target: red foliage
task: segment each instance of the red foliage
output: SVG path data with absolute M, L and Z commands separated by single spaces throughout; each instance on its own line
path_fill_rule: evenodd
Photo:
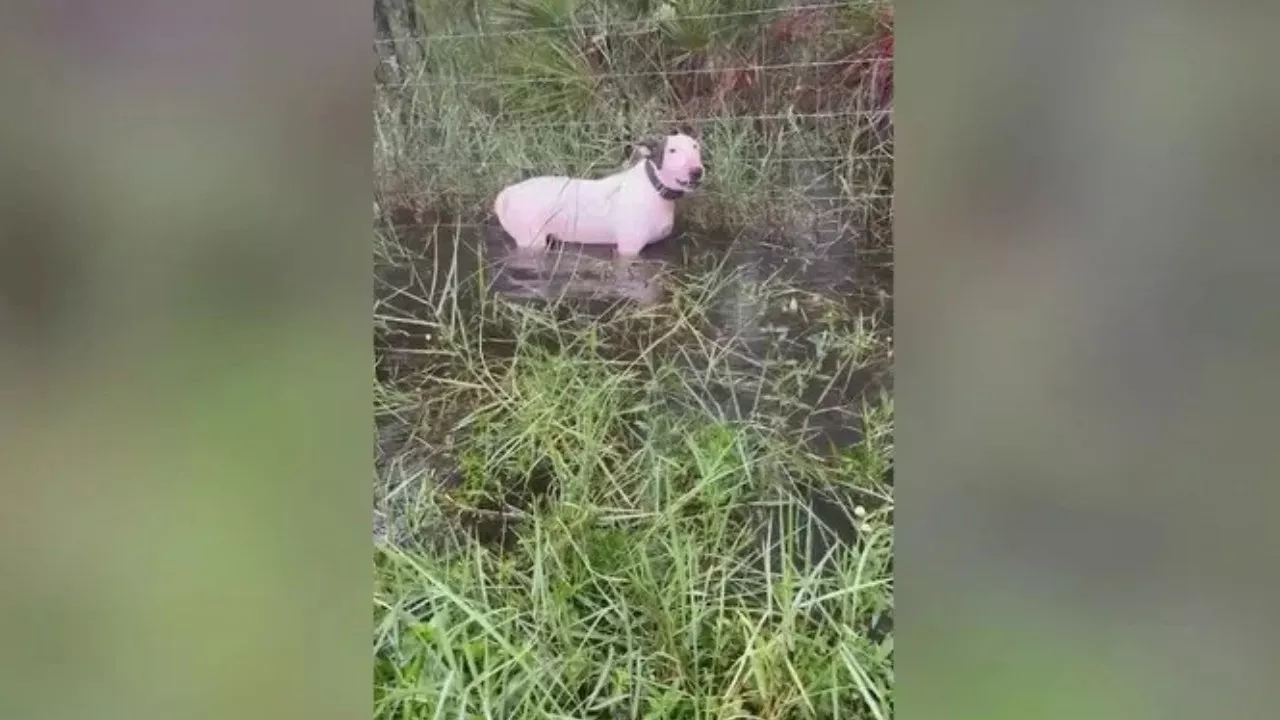
M 844 66 L 837 75 L 836 82 L 845 87 L 859 89 L 870 94 L 875 100 L 876 109 L 882 110 L 891 105 L 894 87 L 893 74 L 893 64 L 895 45 L 893 8 L 882 8 L 876 15 L 877 32 L 866 44 L 843 57 Z
M 773 24 L 771 35 L 773 40 L 782 43 L 802 42 L 814 39 L 820 35 L 828 26 L 828 17 L 823 9 L 801 9 L 792 11 L 781 16 Z
M 892 8 L 882 7 L 873 15 L 873 29 L 837 56 L 820 71 L 807 78 L 797 78 L 789 95 L 790 101 L 801 113 L 823 112 L 852 96 L 860 96 L 865 109 L 885 110 L 891 105 L 893 92 L 894 17 Z M 693 114 L 722 111 L 732 106 L 743 106 L 762 111 L 769 99 L 763 96 L 762 65 L 774 62 L 769 56 L 752 59 L 737 56 L 718 58 L 698 56 L 686 60 L 668 80 L 676 95 L 681 108 Z M 770 25 L 767 31 L 772 48 L 780 50 L 792 45 L 815 42 L 831 27 L 835 17 L 825 9 L 801 9 L 785 13 Z M 770 78 L 770 84 L 783 81 Z

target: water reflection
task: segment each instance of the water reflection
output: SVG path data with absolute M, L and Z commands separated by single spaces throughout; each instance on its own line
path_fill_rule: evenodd
M 519 299 L 561 300 L 571 298 L 593 301 L 629 300 L 644 305 L 656 304 L 662 297 L 661 273 L 669 264 L 658 258 L 639 258 L 629 260 L 614 258 L 611 248 L 554 246 L 546 250 L 524 250 L 505 242 L 490 251 L 497 261 L 493 263 L 494 275 L 491 291 L 497 294 Z

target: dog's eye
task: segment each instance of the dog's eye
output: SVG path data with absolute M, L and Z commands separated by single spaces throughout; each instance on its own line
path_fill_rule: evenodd
M 671 149 L 668 149 L 668 153 L 675 153 L 677 149 L 673 148 L 669 148 Z

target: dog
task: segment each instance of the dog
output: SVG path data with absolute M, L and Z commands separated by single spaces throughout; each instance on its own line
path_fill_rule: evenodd
M 691 135 L 678 131 L 639 147 L 640 160 L 623 171 L 598 179 L 573 178 L 562 176 L 538 176 L 507 186 L 495 198 L 492 209 L 503 229 L 521 249 L 542 249 L 551 238 L 564 243 L 614 246 L 619 257 L 636 257 L 644 247 L 667 237 L 674 227 L 675 201 L 700 187 L 705 177 L 699 141 Z

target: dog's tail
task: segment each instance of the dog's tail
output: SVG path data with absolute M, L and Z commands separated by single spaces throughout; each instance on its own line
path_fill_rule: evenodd
M 509 201 L 509 187 L 499 192 L 495 198 L 491 207 L 492 217 L 491 221 L 486 220 L 485 224 L 490 227 L 498 230 L 499 234 L 510 234 L 507 224 L 508 220 L 506 212 Z
M 501 218 L 505 207 L 506 190 L 505 188 L 497 194 L 491 207 L 491 211 L 496 218 Z

